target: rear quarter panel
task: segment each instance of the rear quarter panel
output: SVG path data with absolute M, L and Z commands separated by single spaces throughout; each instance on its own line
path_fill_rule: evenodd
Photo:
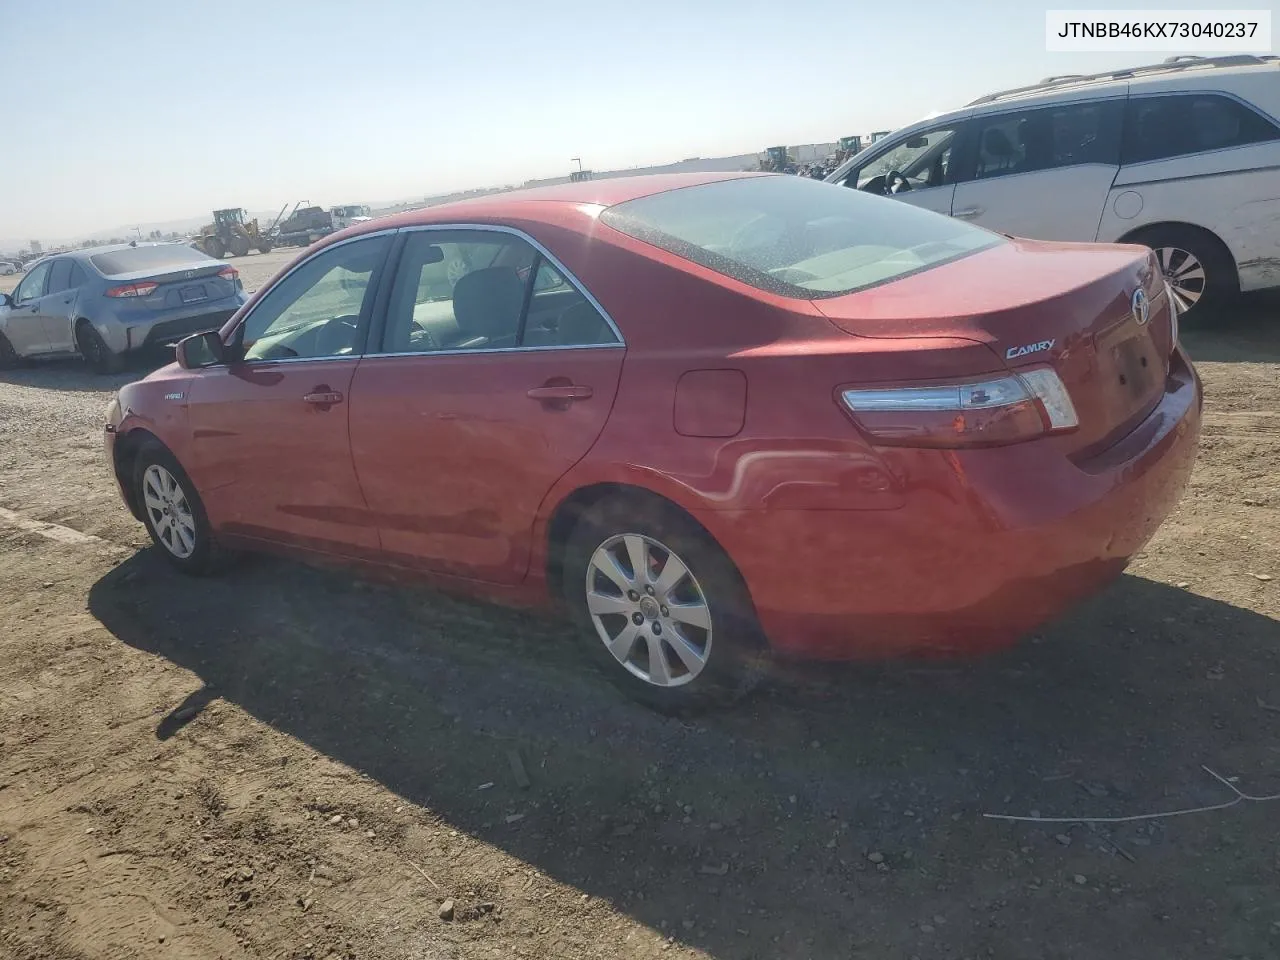
M 1218 236 L 1229 249 L 1238 267 L 1242 289 L 1249 290 L 1280 284 L 1280 140 L 1195 155 L 1122 166 L 1108 197 L 1099 228 L 1098 239 L 1104 242 L 1121 240 L 1140 228 L 1160 223 L 1185 223 L 1205 228 Z

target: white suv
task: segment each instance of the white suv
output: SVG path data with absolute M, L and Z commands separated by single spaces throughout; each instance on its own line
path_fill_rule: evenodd
M 1280 57 L 1240 56 L 1212 58 L 1176 57 L 1160 64 L 1088 76 L 1052 77 L 1036 85 L 998 93 L 895 132 L 842 164 L 826 180 L 897 198 L 1007 234 L 1045 240 L 1141 243 L 1155 249 L 1183 314 L 1205 313 L 1237 291 L 1280 287 Z

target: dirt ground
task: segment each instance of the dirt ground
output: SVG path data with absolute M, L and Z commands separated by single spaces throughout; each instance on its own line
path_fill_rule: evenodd
M 101 379 L 68 362 L 0 374 L 0 957 L 9 958 L 632 958 L 1225 958 L 1280 958 L 1280 801 L 1099 826 L 999 822 L 983 813 L 1049 817 L 1138 815 L 1225 803 L 1236 795 L 1203 765 L 1255 797 L 1280 791 L 1280 301 L 1251 300 L 1214 330 L 1186 332 L 1209 391 L 1201 456 L 1182 507 L 1110 591 L 1008 653 L 973 663 L 781 670 L 762 692 L 737 708 L 686 723 L 662 719 L 624 701 L 577 660 L 560 624 L 275 559 L 253 559 L 219 580 L 191 581 L 169 572 L 118 500 L 100 459 L 100 417 L 114 387 L 143 371 Z M 284 259 L 274 254 L 240 263 L 250 288 Z

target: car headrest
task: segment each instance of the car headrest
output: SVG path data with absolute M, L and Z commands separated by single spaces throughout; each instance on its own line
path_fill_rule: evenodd
M 453 288 L 453 303 L 454 315 L 461 334 L 465 337 L 481 336 L 491 338 L 511 336 L 516 330 L 524 296 L 524 284 L 515 269 L 510 267 L 488 267 L 468 273 L 459 279 Z
M 1013 145 L 1003 130 L 993 126 L 985 132 L 983 138 L 983 148 L 988 155 L 995 157 L 1010 157 L 1014 152 Z

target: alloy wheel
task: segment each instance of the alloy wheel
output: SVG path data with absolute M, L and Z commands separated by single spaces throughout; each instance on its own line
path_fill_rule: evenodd
M 1204 266 L 1196 256 L 1187 250 L 1177 247 L 1157 247 L 1155 251 L 1162 272 L 1171 289 L 1179 312 L 1184 313 L 1192 308 L 1204 295 L 1206 287 L 1206 274 Z
M 712 648 L 712 615 L 703 591 L 687 565 L 676 553 L 656 539 L 631 533 L 613 536 L 596 548 L 588 564 L 585 585 L 587 609 L 599 638 L 617 662 L 638 678 L 659 687 L 673 687 L 691 683 L 706 667 Z
M 143 474 L 142 490 L 146 512 L 158 540 L 177 559 L 187 559 L 193 554 L 196 544 L 196 522 L 185 493 L 173 475 L 160 464 L 150 464 Z

